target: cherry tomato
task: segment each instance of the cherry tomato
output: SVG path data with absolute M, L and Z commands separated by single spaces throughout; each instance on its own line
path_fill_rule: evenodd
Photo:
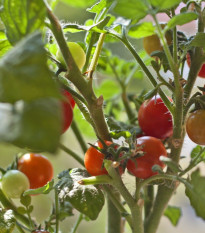
M 31 189 L 35 189 L 43 186 L 48 182 L 52 180 L 53 176 L 53 167 L 51 163 L 45 156 L 38 154 L 30 153 L 26 153 L 28 154 L 25 154 L 19 159 L 18 164 L 18 170 L 24 173 L 28 178 L 30 182 L 30 187 Z
M 68 98 L 73 109 L 75 106 L 75 101 L 72 96 L 67 90 L 63 89 L 62 92 L 63 95 Z
M 205 110 L 197 110 L 190 114 L 186 122 L 186 130 L 188 135 L 191 140 L 197 144 L 201 145 L 205 145 Z
M 75 102 L 72 98 L 71 94 L 65 90 L 64 89 L 62 93 L 66 98 L 66 100 L 62 101 L 63 118 L 63 126 L 62 133 L 64 133 L 70 126 L 72 122 L 73 116 L 73 108 L 75 104 Z
M 86 55 L 83 49 L 78 43 L 72 42 L 67 42 L 67 44 L 72 55 L 75 62 L 79 69 L 82 69 L 85 63 L 86 59 Z M 60 49 L 58 49 L 56 56 L 57 60 L 58 60 L 63 64 L 61 65 L 66 66 L 64 59 L 61 53 Z
M 106 174 L 108 174 L 107 170 L 103 167 L 104 154 L 103 154 L 91 146 L 87 151 L 85 154 L 84 161 L 85 166 L 87 170 L 90 175 L 95 176 Z M 97 147 L 103 148 L 103 146 L 101 142 L 99 140 L 96 144 Z M 122 167 L 120 166 L 119 167 L 119 171 L 121 175 L 124 172 Z M 106 145 L 110 145 L 114 143 L 110 141 L 105 141 Z
M 9 170 L 4 174 L 2 179 L 1 186 L 2 190 L 5 194 L 7 196 L 10 198 L 20 198 L 21 194 L 26 190 L 29 189 L 30 183 L 29 185 L 29 180 L 25 174 L 20 171 L 16 170 Z
M 200 71 L 198 72 L 198 76 L 202 78 L 205 78 L 205 62 L 201 67 Z M 187 63 L 190 68 L 191 62 L 191 57 L 189 53 L 188 52 L 186 57 L 187 59 Z
M 145 134 L 145 135 L 149 136 L 158 137 L 156 138 L 164 139 L 171 136 L 173 132 L 173 129 L 172 118 L 171 114 L 163 102 L 160 96 L 158 95 L 151 99 L 146 101 L 141 105 L 138 113 L 138 117 L 139 125 L 142 130 Z M 170 101 L 172 101 L 171 98 Z
M 148 36 L 143 38 L 143 46 L 146 52 L 150 55 L 152 52 L 157 51 L 163 51 L 163 47 L 160 42 L 159 38 L 156 34 L 152 34 L 154 35 Z M 170 31 L 167 31 L 165 35 L 167 42 L 168 45 L 171 45 L 172 41 L 172 35 Z M 165 24 L 161 24 L 161 26 L 163 29 L 166 25 Z
M 136 152 L 144 152 L 144 155 L 140 157 L 133 159 L 136 161 L 129 159 L 127 163 L 127 168 L 130 173 L 139 178 L 144 179 L 145 179 L 157 174 L 157 172 L 153 172 L 152 170 L 152 166 L 156 164 L 163 168 L 165 166 L 159 159 L 160 156 L 167 156 L 167 153 L 162 141 L 154 137 L 146 136 L 137 139 L 137 147 Z

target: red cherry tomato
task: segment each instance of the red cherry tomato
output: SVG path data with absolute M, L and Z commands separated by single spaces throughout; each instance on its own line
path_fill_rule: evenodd
M 35 189 L 43 186 L 48 182 L 52 180 L 53 176 L 53 167 L 51 163 L 45 156 L 38 154 L 31 153 L 27 153 L 20 158 L 18 162 L 18 170 L 24 173 L 28 178 L 30 182 L 30 187 L 31 189 Z
M 67 90 L 63 89 L 62 92 L 64 96 L 68 98 L 73 109 L 75 106 L 75 101 L 72 96 Z
M 151 99 L 146 101 L 141 105 L 138 113 L 138 117 L 139 125 L 142 130 L 145 134 L 145 135 L 150 136 L 156 137 L 160 139 L 164 139 L 171 136 L 173 132 L 173 129 L 172 118 L 171 114 L 163 102 L 160 96 L 158 95 Z
M 201 145 L 205 145 L 205 110 L 196 110 L 196 111 L 190 114 L 186 122 L 186 130 L 188 135 L 191 140 L 197 144 Z
M 157 172 L 153 172 L 152 170 L 152 166 L 156 164 L 163 168 L 165 166 L 159 159 L 160 156 L 167 156 L 167 153 L 165 148 L 163 144 L 159 139 L 153 137 L 147 136 L 143 136 L 145 137 L 138 138 L 137 141 L 137 151 L 143 151 L 144 155 L 138 158 L 134 159 L 136 161 L 129 159 L 127 163 L 127 168 L 130 173 L 139 178 L 144 179 L 145 179 L 157 174 Z
M 200 72 L 199 70 L 198 76 L 202 78 L 205 78 L 205 62 L 201 67 Z M 187 59 L 187 63 L 190 68 L 191 62 L 191 57 L 189 53 L 188 52 L 186 57 Z
M 65 90 L 64 89 L 62 93 L 66 98 L 66 100 L 64 101 L 62 101 L 63 117 L 63 128 L 62 133 L 64 133 L 70 126 L 72 122 L 73 116 L 73 108 L 75 104 L 74 100 L 70 98 L 72 98 L 72 97 L 70 93 Z
M 95 176 L 106 174 L 108 174 L 107 170 L 103 167 L 104 154 L 103 154 L 91 146 L 87 151 L 85 154 L 84 161 L 85 166 L 87 170 L 90 175 Z M 96 144 L 97 147 L 103 148 L 103 146 L 101 142 L 99 140 Z M 121 175 L 124 172 L 122 167 L 120 166 L 119 167 L 119 171 Z M 110 141 L 105 141 L 106 145 L 110 145 L 114 143 Z

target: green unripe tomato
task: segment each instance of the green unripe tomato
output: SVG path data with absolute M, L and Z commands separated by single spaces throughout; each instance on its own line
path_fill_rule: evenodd
M 10 198 L 20 198 L 21 194 L 30 187 L 29 181 L 26 175 L 23 173 L 17 170 L 9 170 L 9 171 L 5 173 L 2 179 L 1 187 L 6 196 Z
M 77 65 L 79 69 L 82 69 L 85 63 L 86 59 L 86 55 L 84 51 L 80 45 L 74 42 L 67 42 L 67 44 L 72 55 L 74 60 Z M 61 49 L 58 49 L 56 55 L 57 60 L 61 62 L 63 66 L 66 66 L 64 59 L 60 50 Z

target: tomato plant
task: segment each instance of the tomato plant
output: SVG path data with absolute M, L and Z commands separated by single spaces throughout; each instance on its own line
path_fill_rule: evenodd
M 127 168 L 130 173 L 139 178 L 144 179 L 157 174 L 157 172 L 153 172 L 152 170 L 152 166 L 156 165 L 155 164 L 160 166 L 160 167 L 164 168 L 165 165 L 159 160 L 160 156 L 165 156 L 166 158 L 167 154 L 166 149 L 163 144 L 159 139 L 152 137 L 148 136 L 144 136 L 137 139 L 136 154 L 140 152 L 141 152 L 145 153 L 140 157 L 138 157 L 133 159 L 129 159 L 127 163 Z
M 63 128 L 62 133 L 64 133 L 70 126 L 72 122 L 73 116 L 73 109 L 75 105 L 75 101 L 73 99 L 71 95 L 68 91 L 64 90 L 63 89 L 62 93 L 66 100 L 64 100 L 61 102 L 62 106 L 63 116 Z
M 72 55 L 74 60 L 76 63 L 79 69 L 82 69 L 84 65 L 86 60 L 86 56 L 84 51 L 82 47 L 77 43 L 73 42 L 67 42 L 67 44 Z M 60 49 L 59 48 L 56 54 L 56 58 L 65 66 L 65 62 L 61 53 Z
M 186 122 L 186 131 L 190 139 L 197 144 L 201 145 L 205 145 L 205 129 L 204 125 L 205 119 L 205 110 L 200 109 L 202 110 L 197 110 L 191 113 L 188 118 Z
M 148 36 L 143 38 L 143 46 L 145 50 L 149 55 L 155 51 L 163 51 L 163 47 L 158 36 L 156 34 L 152 34 L 154 35 Z M 172 35 L 170 31 L 168 31 L 165 36 L 167 41 L 167 44 L 170 45 L 171 45 L 172 41 Z M 166 26 L 165 24 L 161 24 L 162 29 Z
M 9 170 L 3 175 L 1 183 L 1 187 L 6 196 L 10 198 L 20 198 L 21 194 L 25 191 L 30 188 L 29 180 L 25 174 L 20 171 L 16 170 Z
M 202 78 L 205 78 L 205 64 L 202 64 L 202 65 L 198 73 L 198 76 Z M 188 66 L 190 67 L 191 63 L 191 57 L 189 53 L 187 53 L 186 57 Z
M 120 0 L 80 0 L 76 1 L 66 0 L 54 0 L 16 1 L 2 0 L 0 10 L 0 144 L 2 166 L 0 170 L 3 180 L 9 170 L 18 168 L 30 181 L 32 189 L 26 191 L 18 200 L 9 200 L 0 188 L 0 228 L 5 232 L 12 232 L 15 225 L 20 232 L 43 228 L 50 232 L 77 232 L 80 223 L 87 219 L 96 220 L 100 213 L 107 198 L 107 226 L 102 228 L 111 233 L 155 233 L 161 230 L 160 221 L 165 214 L 175 227 L 180 218 L 181 212 L 179 208 L 170 206 L 169 202 L 179 185 L 185 185 L 185 193 L 199 218 L 205 218 L 204 195 L 205 179 L 200 173 L 199 163 L 204 162 L 203 133 L 204 118 L 197 119 L 197 111 L 189 114 L 193 109 L 203 109 L 205 105 L 204 87 L 199 85 L 199 91 L 193 94 L 196 79 L 201 66 L 204 61 L 205 20 L 204 13 L 204 1 L 156 0 L 134 0 L 130 1 Z M 186 128 L 189 136 L 198 137 L 192 139 L 198 144 L 192 151 L 190 156 L 186 156 L 186 165 L 181 160 L 188 145 L 183 146 Z M 53 180 L 53 167 L 44 156 L 38 155 L 39 151 L 56 155 L 54 160 L 58 169 L 65 167 Z M 17 146 L 11 160 L 4 163 L 7 151 L 1 148 L 11 144 Z M 189 72 L 184 72 L 185 55 L 191 51 L 192 58 Z M 189 33 L 182 32 L 188 23 L 199 25 L 193 29 L 189 26 Z M 77 214 L 78 217 L 75 224 L 67 219 Z M 54 198 L 53 202 L 49 202 L 47 196 L 42 195 L 53 194 Z M 162 24 L 158 19 L 166 15 L 166 24 Z M 97 140 L 97 144 L 90 147 L 88 142 Z M 108 145 L 105 149 L 101 144 L 103 141 Z M 65 20 L 63 12 L 64 7 L 67 14 Z M 59 88 L 62 95 L 59 102 Z M 62 135 L 70 127 L 70 132 Z M 21 203 L 20 207 L 15 206 L 17 202 Z M 93 228 L 90 233 L 99 231 Z M 157 96 L 147 100 L 153 94 Z
M 173 127 L 172 118 L 171 114 L 167 108 L 159 95 L 152 97 L 151 99 L 146 101 L 141 105 L 138 113 L 138 117 L 139 125 L 144 133 L 146 134 L 144 135 L 156 137 L 162 139 L 167 138 L 171 136 L 173 132 Z
M 38 154 L 30 153 L 26 153 L 28 154 L 24 154 L 18 161 L 18 170 L 24 173 L 28 178 L 30 182 L 30 187 L 31 189 L 35 189 L 43 186 L 48 182 L 52 180 L 53 176 L 53 167 L 51 163 L 45 156 Z

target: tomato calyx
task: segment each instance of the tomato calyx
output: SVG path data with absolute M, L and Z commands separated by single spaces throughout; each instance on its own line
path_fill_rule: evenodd
M 130 173 L 135 176 L 141 179 L 146 179 L 152 176 L 157 174 L 157 172 L 152 170 L 153 165 L 157 165 L 162 168 L 166 167 L 164 163 L 160 161 L 160 156 L 168 157 L 167 156 L 167 154 L 166 149 L 163 144 L 158 138 L 148 136 L 144 136 L 137 139 L 136 148 L 132 155 L 130 157 L 127 162 L 127 168 L 129 172 Z
M 98 141 L 95 145 L 90 144 L 91 146 L 87 151 L 85 154 L 84 160 L 85 166 L 87 170 L 90 175 L 95 176 L 106 174 L 108 174 L 107 170 L 105 169 L 103 161 L 106 160 L 104 159 L 113 161 L 113 167 L 117 168 L 120 174 L 121 174 L 125 171 L 124 161 L 120 161 L 120 157 L 122 156 L 119 152 L 117 148 L 120 146 L 110 141 L 106 141 L 102 142 Z

